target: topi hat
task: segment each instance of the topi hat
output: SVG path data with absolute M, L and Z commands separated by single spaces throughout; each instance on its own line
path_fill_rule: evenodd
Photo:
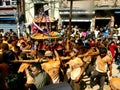
M 46 51 L 45 54 L 45 56 L 53 56 L 53 52 L 51 51 Z

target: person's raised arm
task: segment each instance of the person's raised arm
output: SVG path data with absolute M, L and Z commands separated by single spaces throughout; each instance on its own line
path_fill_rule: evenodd
M 92 48 L 94 49 L 92 53 L 89 55 L 98 55 L 100 53 L 98 48 Z
M 80 58 L 86 56 L 83 54 L 79 54 L 78 57 Z
M 65 47 L 68 52 L 70 49 L 70 44 L 69 46 L 70 42 L 70 41 L 67 37 L 66 46 Z
M 94 47 L 92 47 L 89 52 L 84 55 L 85 56 L 89 56 L 90 54 L 90 56 L 94 55 L 98 55 L 100 53 L 98 48 Z
M 54 53 L 57 61 L 58 59 L 60 62 L 60 58 L 58 53 L 54 48 Z

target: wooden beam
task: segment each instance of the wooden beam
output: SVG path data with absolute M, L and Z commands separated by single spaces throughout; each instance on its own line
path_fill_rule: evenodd
M 29 60 L 31 59 L 27 60 L 13 60 L 9 62 L 16 63 L 33 63 L 38 62 L 38 63 L 42 62 L 46 62 L 48 60 L 45 60 L 41 59 L 43 60 L 38 59 L 32 60 L 34 59 Z M 68 56 L 66 57 L 60 57 L 60 59 L 64 61 L 65 60 L 70 60 L 70 57 Z
M 29 53 L 33 50 L 22 50 L 22 52 Z
M 9 62 L 16 63 L 30 63 L 41 62 L 38 60 L 14 60 Z

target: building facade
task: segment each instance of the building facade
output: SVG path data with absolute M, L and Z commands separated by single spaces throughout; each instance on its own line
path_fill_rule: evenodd
M 108 24 L 111 28 L 114 27 L 115 24 L 120 25 L 120 18 L 119 20 L 120 14 L 120 0 L 95 0 L 94 3 L 94 9 L 96 13 L 95 14 L 93 18 L 94 19 L 93 22 L 94 23 L 93 27 L 97 26 L 97 25 L 101 26 L 102 25 L 107 25 Z
M 80 29 L 81 28 L 88 30 L 89 29 L 94 30 L 96 26 L 100 25 L 102 26 L 109 25 L 110 27 L 114 27 L 114 24 L 120 24 L 120 20 L 118 19 L 120 15 L 120 0 L 73 0 L 72 13 L 72 20 L 71 20 L 73 25 L 78 25 Z M 46 3 L 50 8 L 47 13 L 50 17 L 54 17 L 55 19 L 59 19 L 60 23 L 63 25 L 68 25 L 69 21 L 70 9 L 70 1 L 72 0 L 25 0 L 25 9 L 26 23 L 30 23 L 32 22 L 34 17 L 40 13 L 39 10 L 39 8 L 45 7 L 44 6 Z M 101 23 L 102 21 L 102 25 Z
M 16 12 L 17 6 L 16 4 L 18 3 L 14 0 L 1 0 L 0 3 L 0 29 L 4 29 L 4 31 L 8 31 L 10 29 L 16 29 L 16 16 L 17 10 Z
M 110 27 L 114 27 L 114 24 L 116 24 L 120 25 L 120 19 L 119 21 L 120 13 L 120 0 L 73 0 L 72 21 L 74 24 L 78 24 L 80 28 L 84 28 L 88 27 L 92 30 L 94 30 L 96 26 L 102 26 L 109 25 Z M 63 24 L 69 22 L 70 4 L 70 0 L 63 0 L 63 4 L 61 4 L 62 9 L 61 7 L 60 10 L 60 15 L 62 19 Z
M 95 11 L 93 9 L 93 1 L 91 0 L 73 0 L 72 3 L 73 1 L 72 8 L 72 18 L 71 22 L 72 20 L 72 25 L 75 26 L 76 24 L 79 28 L 86 29 L 90 29 L 91 24 L 92 22 L 92 18 L 95 13 Z M 60 7 L 61 7 L 59 10 L 62 23 L 63 24 L 67 25 L 69 22 L 70 7 L 70 0 L 64 0 Z
M 59 5 L 61 0 L 25 0 L 25 9 L 26 23 L 32 23 L 33 19 L 37 16 L 41 14 L 41 9 L 45 7 L 43 6 L 46 6 L 47 5 L 49 9 L 49 10 L 44 12 L 48 15 L 48 13 L 50 17 L 53 18 L 58 19 L 59 17 Z
M 24 0 L 0 0 L 0 29 L 2 29 L 6 32 L 10 30 L 11 29 L 13 29 L 15 32 L 17 29 L 17 24 L 25 21 L 24 18 L 25 20 L 24 15 L 24 10 L 25 12 L 24 7 Z
M 49 6 L 49 10 L 46 13 L 51 17 L 57 19 L 59 19 L 59 22 L 63 25 L 68 25 L 69 21 L 70 7 L 70 0 L 1 0 L 0 3 L 0 29 L 6 29 L 4 30 L 15 29 L 13 30 L 17 29 L 18 24 L 27 23 L 32 23 L 32 22 L 35 17 L 35 16 L 39 15 L 40 11 L 39 11 L 44 5 L 48 5 Z M 120 24 L 120 18 L 119 20 L 120 14 L 120 0 L 73 0 L 72 13 L 72 20 L 71 20 L 73 25 L 77 25 L 81 28 L 94 30 L 96 26 L 102 25 L 101 26 L 110 25 L 110 27 L 114 27 L 115 24 Z M 102 21 L 102 24 L 101 23 Z

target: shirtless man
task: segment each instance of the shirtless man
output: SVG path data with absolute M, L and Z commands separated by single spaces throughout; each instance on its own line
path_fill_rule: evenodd
M 49 75 L 51 78 L 53 83 L 59 83 L 60 81 L 60 74 L 59 76 L 60 68 L 60 61 L 59 56 L 56 50 L 54 50 L 54 55 L 55 53 L 56 58 L 53 58 L 53 52 L 51 51 L 46 51 L 45 53 L 45 57 L 47 58 L 44 58 L 48 61 L 43 63 L 42 64 L 42 69 L 46 71 Z
M 96 47 L 87 46 L 86 49 L 87 47 L 87 52 L 86 52 L 83 54 L 78 55 L 79 59 L 80 57 L 84 63 L 84 69 L 82 73 L 81 71 L 82 75 L 85 71 L 85 75 L 90 76 L 93 70 L 94 70 L 93 67 L 94 69 L 94 64 L 95 60 L 94 59 L 96 56 L 97 55 L 99 54 L 99 49 Z
M 109 69 L 110 73 L 110 77 L 112 74 L 112 63 L 111 65 L 112 58 L 111 57 L 107 55 L 107 49 L 105 48 L 100 48 L 100 55 L 98 55 L 95 63 L 95 70 L 92 75 L 90 79 L 90 83 L 91 89 L 95 84 L 95 79 L 98 80 L 97 78 L 99 78 L 100 82 L 99 80 L 99 86 L 100 86 L 98 90 L 103 90 L 104 86 L 104 83 L 107 76 L 107 72 Z

